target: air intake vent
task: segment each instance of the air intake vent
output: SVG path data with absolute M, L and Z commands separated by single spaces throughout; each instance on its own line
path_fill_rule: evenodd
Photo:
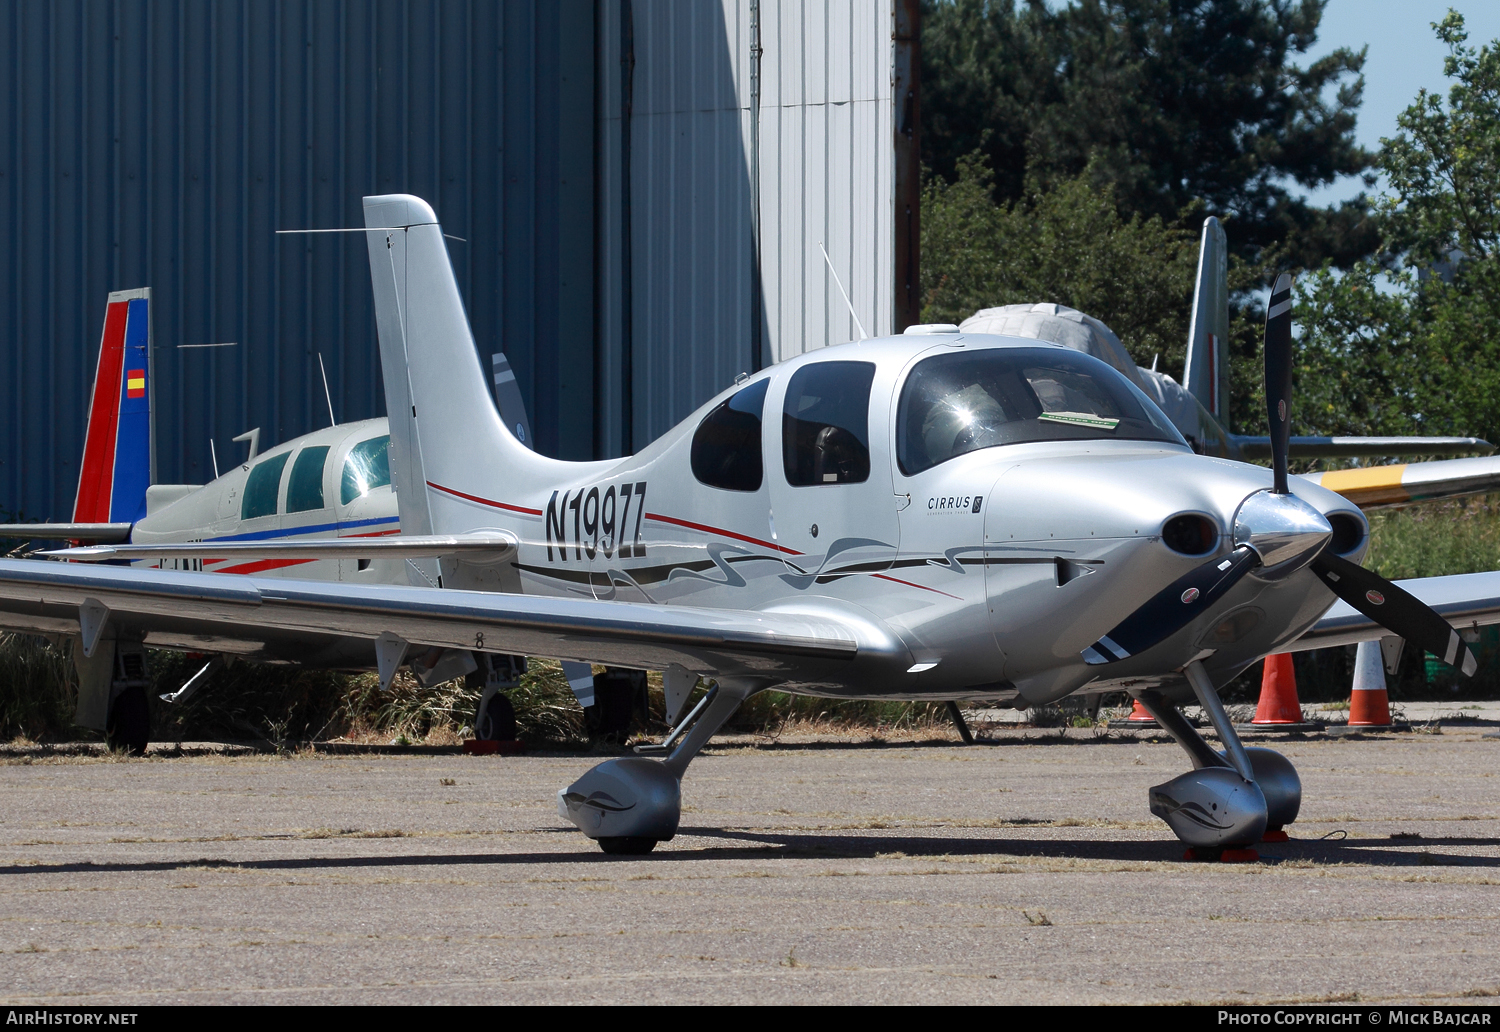
M 1216 524 L 1205 516 L 1198 514 L 1182 514 L 1169 519 L 1163 527 L 1162 540 L 1167 547 L 1183 555 L 1198 556 L 1208 554 L 1217 547 L 1219 534 Z
M 1333 536 L 1329 547 L 1333 553 L 1341 556 L 1355 552 L 1364 542 L 1366 537 L 1366 527 L 1363 520 L 1351 513 L 1335 513 L 1327 518 L 1333 530 Z

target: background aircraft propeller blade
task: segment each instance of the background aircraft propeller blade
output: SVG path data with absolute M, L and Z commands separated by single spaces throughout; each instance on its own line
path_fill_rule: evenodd
M 1265 394 L 1267 406 L 1274 475 L 1274 491 L 1279 494 L 1288 494 L 1288 458 L 1292 385 L 1291 304 L 1292 276 L 1283 272 L 1275 282 L 1269 302 L 1264 337 Z
M 1456 630 L 1437 612 L 1392 582 L 1341 557 L 1326 552 L 1312 562 L 1310 567 L 1337 596 L 1354 608 L 1418 648 L 1434 655 L 1469 677 L 1477 670 L 1475 658 Z
M 1097 665 L 1120 660 L 1154 646 L 1177 632 L 1204 612 L 1260 562 L 1256 553 L 1247 546 L 1240 546 L 1228 555 L 1210 560 L 1164 588 L 1082 653 L 1087 664 Z

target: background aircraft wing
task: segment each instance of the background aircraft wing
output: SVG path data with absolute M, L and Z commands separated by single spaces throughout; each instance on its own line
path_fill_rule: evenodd
M 489 562 L 498 561 L 513 554 L 518 543 L 514 535 L 504 532 L 486 534 L 428 535 L 236 542 L 199 542 L 141 545 L 102 545 L 54 550 L 42 553 L 56 558 L 94 562 L 113 560 L 188 559 L 206 558 L 233 559 L 291 558 L 298 559 L 395 559 L 457 556 Z
M 0 626 L 24 631 L 83 635 L 86 648 L 106 624 L 112 637 L 141 638 L 150 646 L 290 657 L 299 642 L 312 651 L 335 639 L 363 640 L 374 654 L 377 639 L 394 637 L 410 645 L 479 650 L 654 669 L 676 664 L 704 674 L 780 677 L 795 672 L 800 680 L 823 664 L 843 665 L 874 653 L 904 663 L 911 662 L 899 640 L 852 620 L 784 612 L 754 612 L 380 585 L 359 585 L 21 560 L 0 560 Z
M 116 542 L 128 540 L 134 523 L 21 523 L 17 524 L 0 524 L 0 539 L 13 539 L 25 541 L 38 540 L 73 540 L 107 542 Z
M 1493 454 L 1497 447 L 1482 439 L 1466 437 L 1297 437 L 1289 437 L 1289 458 L 1372 457 Z M 1270 437 L 1235 436 L 1234 441 L 1245 459 L 1265 459 L 1271 457 Z
M 1461 632 L 1482 626 L 1500 623 L 1500 571 L 1438 577 L 1409 579 L 1393 582 L 1433 609 Z M 1302 651 L 1348 644 L 1390 636 L 1391 632 L 1344 602 L 1339 601 L 1304 635 L 1281 651 Z
M 1466 458 L 1379 466 L 1305 474 L 1303 478 L 1335 491 L 1365 509 L 1438 498 L 1463 496 L 1500 490 L 1500 456 L 1481 456 Z

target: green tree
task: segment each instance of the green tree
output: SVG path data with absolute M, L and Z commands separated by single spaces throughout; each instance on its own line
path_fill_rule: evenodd
M 1325 0 L 1080 0 L 1055 8 L 1039 0 L 925 0 L 923 14 L 923 161 L 946 182 L 957 181 L 961 159 L 979 149 L 995 174 L 992 189 L 996 201 L 1018 201 L 1032 183 L 1044 187 L 1089 171 L 1097 185 L 1110 185 L 1122 213 L 1173 222 L 1186 207 L 1200 200 L 1211 214 L 1234 217 L 1231 244 L 1240 256 L 1259 261 L 1263 248 L 1279 244 L 1294 264 L 1311 265 L 1330 258 L 1345 267 L 1379 242 L 1362 199 L 1331 209 L 1314 208 L 1290 192 L 1288 182 L 1311 188 L 1369 168 L 1371 155 L 1354 142 L 1355 115 L 1361 100 L 1363 52 L 1341 49 L 1302 68 L 1294 60 L 1315 42 Z
M 1149 366 L 1159 357 L 1160 369 L 1181 379 L 1198 255 L 1202 210 L 1192 207 L 1173 220 L 1121 213 L 1111 184 L 1099 185 L 1093 170 L 1053 181 L 1047 189 L 1033 179 L 1021 199 L 997 204 L 993 199 L 993 177 L 978 152 L 960 161 L 954 183 L 930 175 L 922 198 L 923 320 L 931 322 L 960 322 L 981 308 L 1016 303 L 1052 302 L 1074 307 L 1105 322 L 1120 338 L 1138 364 Z M 1237 354 L 1255 356 L 1262 318 L 1249 291 L 1266 278 L 1266 269 L 1230 256 L 1230 291 L 1250 299 L 1231 306 L 1232 346 Z M 1263 407 L 1254 407 L 1259 376 L 1248 376 L 1235 395 L 1232 412 L 1254 430 L 1263 420 Z M 1278 261 L 1277 253 L 1268 251 L 1267 261 Z
M 1446 99 L 1424 90 L 1398 119 L 1399 134 L 1383 141 L 1378 163 L 1389 187 L 1376 204 L 1385 236 L 1379 253 L 1341 275 L 1326 266 L 1300 283 L 1297 315 L 1303 343 L 1299 360 L 1299 389 L 1311 404 L 1299 405 L 1299 416 L 1314 432 L 1435 433 L 1476 434 L 1500 442 L 1500 152 L 1500 40 L 1478 49 L 1468 46 L 1462 17 L 1453 11 L 1433 28 L 1450 50 L 1443 69 L 1451 82 Z
M 1140 364 L 1149 365 L 1159 352 L 1168 370 L 1181 369 L 1197 256 L 1197 236 L 1155 217 L 1121 216 L 1110 185 L 1096 186 L 1090 173 L 1056 181 L 1045 191 L 1037 183 L 1018 201 L 997 204 L 991 199 L 992 176 L 977 154 L 959 162 L 957 180 L 951 184 L 931 176 L 923 195 L 924 321 L 958 323 L 981 308 L 1014 303 L 1053 302 L 1073 307 L 1106 321 Z

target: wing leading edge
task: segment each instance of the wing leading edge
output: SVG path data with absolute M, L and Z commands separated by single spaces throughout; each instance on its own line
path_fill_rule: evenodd
M 911 663 L 906 648 L 893 633 L 858 616 L 830 612 L 740 611 L 420 588 L 395 585 L 358 585 L 0 559 L 0 626 L 22 631 L 80 634 L 84 606 L 106 610 L 110 636 L 137 638 L 155 646 L 192 648 L 195 641 L 275 642 L 283 654 L 300 640 L 311 650 L 325 648 L 330 640 L 351 639 L 367 644 L 371 656 L 378 638 L 392 635 L 415 646 L 433 646 L 596 662 L 646 669 L 664 669 L 674 663 L 705 674 L 790 681 L 876 677 Z

